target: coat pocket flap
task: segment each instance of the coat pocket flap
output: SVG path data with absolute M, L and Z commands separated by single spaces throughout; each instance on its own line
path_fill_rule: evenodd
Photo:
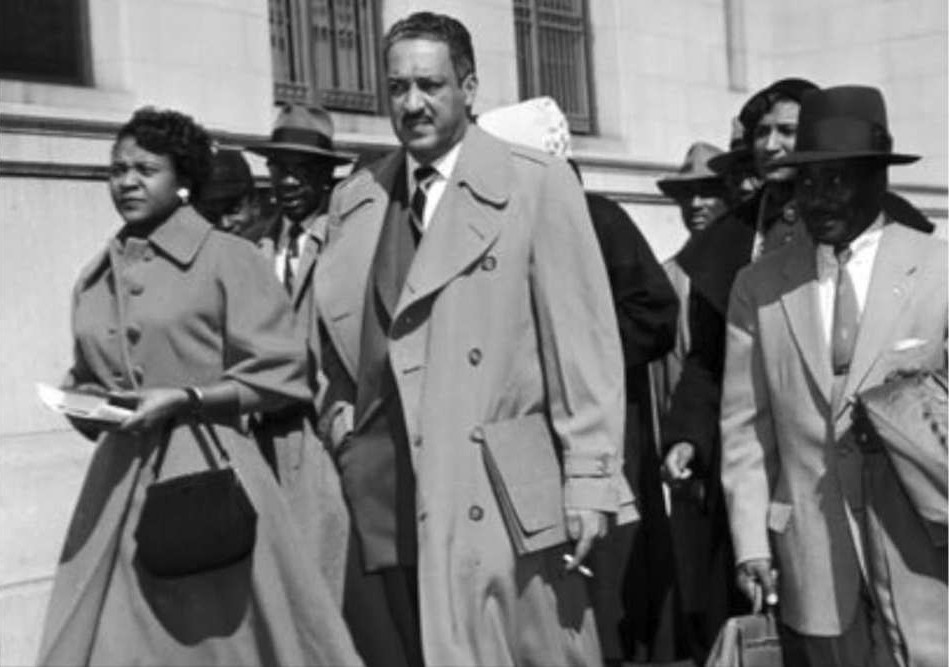
M 776 502 L 771 502 L 768 507 L 767 520 L 767 525 L 770 530 L 779 533 L 783 533 L 786 529 L 792 514 L 792 505 L 786 503 Z
M 524 417 L 491 423 L 483 425 L 485 461 L 490 479 L 509 530 L 519 532 L 523 538 L 528 538 L 533 534 L 560 526 L 563 536 L 563 481 L 552 435 L 544 415 L 535 414 Z M 512 534 L 512 538 L 517 542 L 517 537 Z

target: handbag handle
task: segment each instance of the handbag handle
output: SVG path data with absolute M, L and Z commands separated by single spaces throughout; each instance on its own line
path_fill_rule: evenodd
M 233 468 L 230 457 L 220 440 L 212 425 L 206 421 L 202 420 L 196 422 L 191 420 L 187 423 L 199 448 L 204 456 L 209 468 L 213 469 L 228 468 Z M 154 477 L 157 481 L 166 455 L 170 439 L 170 433 L 176 422 L 169 422 L 164 432 L 158 453 L 152 466 Z M 223 464 L 218 464 L 211 452 L 208 442 L 209 440 Z

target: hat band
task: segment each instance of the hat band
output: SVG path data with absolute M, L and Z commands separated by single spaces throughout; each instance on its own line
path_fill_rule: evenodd
M 886 128 L 879 124 L 852 117 L 836 117 L 816 121 L 808 126 L 802 126 L 799 131 L 795 152 L 814 151 L 836 153 L 867 152 L 890 153 L 892 149 L 892 140 Z
M 280 127 L 273 130 L 271 137 L 271 143 L 294 143 L 314 146 L 329 151 L 333 151 L 332 141 L 328 135 L 318 131 L 305 128 L 289 127 Z

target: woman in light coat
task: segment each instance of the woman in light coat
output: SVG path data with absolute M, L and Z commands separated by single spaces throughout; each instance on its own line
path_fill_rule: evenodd
M 117 396 L 138 406 L 119 427 L 96 432 L 101 424 L 76 422 L 77 428 L 99 440 L 63 548 L 45 624 L 39 659 L 40 664 L 234 665 L 239 664 L 353 665 L 360 661 L 317 565 L 303 558 L 298 529 L 290 523 L 287 505 L 255 442 L 241 433 L 240 415 L 312 399 L 305 378 L 305 350 L 292 332 L 288 300 L 265 262 L 250 243 L 216 230 L 187 204 L 207 177 L 210 155 L 208 134 L 185 115 L 142 108 L 119 131 L 112 152 L 109 183 L 114 204 L 126 224 L 80 275 L 73 297 L 74 361 L 66 387 Z M 155 480 L 154 459 L 164 445 L 166 453 L 158 475 L 162 480 L 205 470 L 210 466 L 191 429 L 195 421 L 210 425 L 222 442 L 257 513 L 256 540 L 252 553 L 234 564 L 175 578 L 155 576 L 141 561 L 135 536 L 148 486 Z

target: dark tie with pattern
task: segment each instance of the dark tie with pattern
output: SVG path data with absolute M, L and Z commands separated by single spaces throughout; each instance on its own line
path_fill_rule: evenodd
M 292 295 L 293 293 L 294 270 L 293 263 L 299 256 L 299 238 L 303 231 L 302 225 L 293 221 L 288 229 L 287 237 L 288 241 L 284 261 L 284 285 L 288 293 Z
M 847 264 L 852 256 L 852 251 L 848 246 L 835 251 L 838 262 L 831 342 L 832 363 L 834 375 L 847 375 L 853 354 L 855 340 L 859 324 L 859 307 L 853 281 L 847 268 Z
M 414 174 L 416 185 L 410 204 L 413 238 L 417 246 L 425 228 L 424 225 L 424 215 L 427 198 L 427 191 L 437 175 L 437 170 L 433 167 L 429 165 L 424 165 L 415 169 Z

